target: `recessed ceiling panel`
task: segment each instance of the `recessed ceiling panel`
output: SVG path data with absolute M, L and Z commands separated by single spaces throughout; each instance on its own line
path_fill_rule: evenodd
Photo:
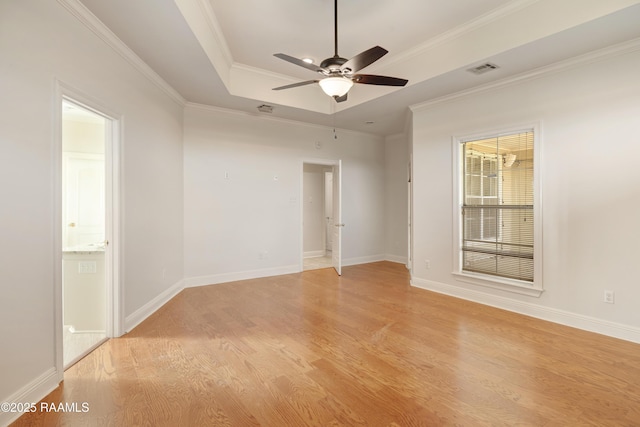
M 317 64 L 334 54 L 334 0 L 278 0 L 274 1 L 254 0 L 209 0 L 235 62 L 288 75 L 305 76 L 304 70 L 297 70 L 282 63 L 273 57 L 273 53 L 285 53 L 299 58 L 312 57 Z M 338 0 L 338 18 L 339 52 L 342 57 L 349 58 L 378 44 L 391 52 L 388 56 L 403 52 L 444 32 L 453 29 L 508 3 L 508 0 L 459 0 L 453 1 L 431 0 L 404 0 L 397 2 L 386 0 Z

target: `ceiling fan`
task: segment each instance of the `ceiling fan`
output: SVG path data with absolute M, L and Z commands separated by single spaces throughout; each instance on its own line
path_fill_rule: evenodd
M 310 80 L 273 88 L 273 90 L 280 90 L 318 83 L 326 94 L 333 97 L 338 102 L 346 101 L 348 92 L 354 83 L 389 86 L 405 86 L 409 80 L 393 77 L 364 74 L 354 74 L 383 57 L 388 51 L 380 46 L 376 46 L 361 53 L 350 59 L 341 58 L 338 54 L 338 25 L 337 0 L 334 0 L 334 56 L 322 61 L 319 66 L 282 53 L 273 54 L 278 58 L 321 74 L 323 78 L 314 80 Z

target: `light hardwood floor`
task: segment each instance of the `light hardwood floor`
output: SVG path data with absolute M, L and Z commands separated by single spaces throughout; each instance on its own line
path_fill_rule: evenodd
M 71 366 L 79 360 L 89 351 L 96 347 L 102 342 L 106 340 L 106 334 L 101 332 L 83 332 L 77 333 L 71 332 L 70 327 L 65 325 L 63 328 L 63 362 L 65 367 Z
M 303 261 L 303 270 L 313 270 L 325 268 L 332 268 L 332 262 L 331 253 L 322 257 L 315 257 L 305 258 Z
M 410 287 L 408 273 L 401 264 L 382 262 L 344 268 L 340 278 L 330 268 L 296 274 L 186 289 L 122 339 L 111 339 L 65 372 L 65 382 L 44 400 L 53 403 L 88 402 L 88 413 L 30 413 L 19 419 L 15 425 L 54 426 L 219 426 L 325 426 L 330 425 L 419 426 L 640 426 L 640 345 L 574 329 Z

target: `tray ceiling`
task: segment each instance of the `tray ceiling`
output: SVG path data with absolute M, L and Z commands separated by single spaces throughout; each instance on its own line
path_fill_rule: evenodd
M 409 79 L 409 84 L 402 89 L 357 84 L 351 91 L 347 102 L 337 104 L 315 85 L 274 92 L 273 87 L 315 78 L 314 73 L 273 57 L 274 52 L 313 58 L 316 64 L 333 55 L 333 0 L 235 0 L 81 0 L 82 4 L 183 97 L 185 101 L 256 113 L 258 105 L 266 103 L 274 106 L 272 116 L 386 135 L 402 132 L 408 106 L 524 73 L 593 51 L 640 37 L 640 6 L 638 0 L 610 0 L 606 2 L 585 2 L 581 0 L 461 0 L 450 2 L 438 0 L 404 0 L 398 3 L 384 0 L 339 0 L 339 54 L 348 58 L 376 45 L 386 48 L 390 53 L 366 69 L 365 73 L 390 75 Z M 486 62 L 496 64 L 499 68 L 479 76 L 465 71 Z

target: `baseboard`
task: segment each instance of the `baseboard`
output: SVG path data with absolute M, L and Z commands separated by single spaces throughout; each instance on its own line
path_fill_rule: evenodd
M 370 256 L 360 257 L 344 259 L 342 261 L 342 266 L 347 266 L 363 264 L 375 262 L 383 261 L 387 260 L 385 255 L 374 255 Z
M 326 250 L 317 250 L 315 251 L 307 251 L 303 253 L 303 257 L 306 258 L 322 257 L 326 256 L 327 253 Z
M 406 266 L 407 262 L 407 258 L 406 256 L 402 256 L 387 254 L 385 255 L 384 256 L 384 260 L 396 263 L 405 264 Z
M 562 310 L 516 300 L 443 283 L 417 278 L 412 278 L 411 285 L 420 288 L 475 302 L 524 315 L 587 331 L 637 343 L 640 343 L 640 328 L 630 326 Z
M 72 330 L 68 331 L 72 334 L 106 334 L 106 330 L 78 330 L 74 328 L 73 332 Z
M 184 288 L 183 281 L 179 281 L 156 297 L 125 318 L 125 328 L 126 332 L 129 332 L 170 300 Z
M 183 280 L 184 288 L 204 286 L 223 283 L 266 277 L 296 273 L 300 272 L 299 266 L 295 265 L 263 269 L 219 274 L 187 278 Z M 391 259 L 386 255 L 376 255 L 372 256 L 344 259 L 341 266 L 347 266 L 363 264 L 374 262 L 385 261 L 405 263 L 407 258 L 398 257 L 397 259 Z
M 300 267 L 297 265 L 290 265 L 286 266 L 262 269 L 228 273 L 224 273 L 212 275 L 188 278 L 183 281 L 185 288 L 190 287 L 195 287 L 216 284 L 266 277 L 296 273 L 300 271 Z
M 40 401 L 52 391 L 57 388 L 59 384 L 58 373 L 56 369 L 52 367 L 46 371 L 12 395 L 2 401 L 10 404 L 15 403 L 36 403 Z M 0 411 L 0 426 L 7 426 L 21 416 L 23 413 L 8 412 Z

